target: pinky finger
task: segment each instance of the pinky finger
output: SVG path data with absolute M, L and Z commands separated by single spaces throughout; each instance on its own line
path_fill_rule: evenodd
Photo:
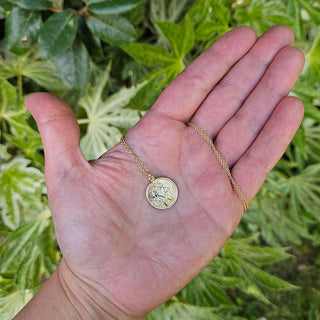
M 302 102 L 298 99 L 293 97 L 286 97 L 280 102 L 256 139 L 235 165 L 232 170 L 232 175 L 239 185 L 249 202 L 252 200 L 262 185 L 266 177 L 279 160 L 292 140 L 302 121 L 304 110 Z

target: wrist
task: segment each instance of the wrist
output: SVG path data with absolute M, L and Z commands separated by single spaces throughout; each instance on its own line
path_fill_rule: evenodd
M 55 271 L 35 296 L 28 304 L 13 320 L 36 320 L 38 319 L 55 320 L 61 319 L 76 320 L 143 320 L 147 318 L 144 316 L 139 317 L 128 314 L 119 308 L 106 298 L 97 290 L 80 279 L 73 273 L 63 259 Z
M 122 310 L 110 301 L 95 288 L 93 288 L 90 284 L 86 283 L 77 277 L 69 267 L 63 259 L 59 266 L 58 275 L 60 284 L 69 302 L 79 314 L 78 319 L 88 319 L 96 320 L 100 319 L 130 320 L 143 320 L 147 318 L 144 316 L 134 316 L 127 313 Z

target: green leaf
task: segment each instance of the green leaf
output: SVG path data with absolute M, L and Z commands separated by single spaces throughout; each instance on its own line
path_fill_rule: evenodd
M 188 4 L 188 0 L 169 0 L 171 1 L 163 0 L 151 0 L 150 3 L 150 16 L 151 20 L 156 21 L 165 21 L 174 22 L 178 21 L 181 16 L 183 13 L 187 4 Z
M 52 1 L 48 0 L 31 0 L 33 1 L 27 0 L 7 0 L 10 2 L 22 8 L 30 10 L 45 10 L 49 9 L 52 5 Z
M 242 282 L 240 288 L 242 291 L 249 295 L 254 297 L 257 300 L 269 305 L 271 304 L 269 300 L 257 286 L 252 282 L 252 278 L 249 278 L 247 274 L 246 274 L 244 270 L 241 270 Z
M 147 14 L 147 7 L 144 2 L 145 1 L 142 1 L 135 7 L 129 11 L 126 15 L 126 17 L 130 23 L 136 27 L 137 26 L 141 25 L 144 21 L 145 18 Z
M 147 320 L 174 320 L 178 319 L 193 320 L 221 320 L 225 318 L 219 316 L 217 308 L 209 307 L 197 306 L 187 303 L 180 302 L 175 296 L 167 302 L 167 303 L 152 311 L 148 316 Z
M 7 62 L 0 56 L 0 79 L 7 79 L 15 76 L 14 70 L 13 69 L 11 65 L 12 64 Z
M 305 0 L 298 0 L 300 3 L 305 9 L 308 12 L 311 19 L 312 20 L 313 20 L 316 25 L 320 25 L 320 11 L 319 7 L 318 9 L 310 5 L 309 1 Z
M 56 268 L 58 261 L 59 251 L 55 250 L 57 245 L 53 240 L 55 237 L 54 228 L 52 220 L 51 219 L 48 225 L 38 237 L 39 241 L 38 240 L 37 245 L 39 249 L 40 255 L 42 255 L 44 267 L 48 270 L 49 274 L 52 274 Z
M 40 279 L 40 275 L 41 259 L 38 248 L 36 246 L 32 246 L 27 255 L 24 256 L 17 270 L 16 275 L 16 281 L 19 286 L 21 290 L 25 290 L 27 288 L 33 288 L 39 285 Z
M 296 39 L 299 40 L 302 38 L 302 29 L 301 16 L 301 12 L 299 4 L 299 0 L 289 0 L 288 3 L 287 8 L 288 6 L 288 13 L 293 17 L 294 23 L 293 30 L 296 36 Z
M 222 34 L 230 30 L 230 8 L 228 8 L 222 0 L 201 0 L 195 2 L 195 3 L 186 15 L 191 19 L 195 27 L 195 38 L 198 40 L 206 41 L 212 38 L 218 34 Z
M 225 24 L 214 24 L 210 21 L 207 21 L 203 23 L 196 29 L 195 35 L 196 39 L 200 40 L 204 40 L 204 41 L 209 39 L 217 32 L 224 32 L 228 30 Z
M 181 16 L 184 12 L 185 9 L 188 4 L 188 0 L 173 0 L 169 1 L 169 6 L 167 6 L 167 17 L 168 15 L 167 21 L 174 22 L 178 21 Z
M 188 18 L 191 19 L 191 20 L 195 26 L 205 21 L 209 14 L 211 10 L 210 7 L 212 8 L 213 3 L 212 2 L 214 1 L 202 0 L 197 0 L 190 9 L 187 14 Z M 213 0 L 215 1 L 217 0 Z
M 293 243 L 299 246 L 302 242 L 301 238 L 311 239 L 306 225 L 299 215 L 301 207 L 296 197 L 296 193 L 291 193 L 290 198 L 285 195 L 283 187 L 287 187 L 287 181 L 277 178 L 274 182 L 272 179 L 272 186 L 269 185 L 270 177 L 262 189 L 258 194 L 255 201 L 250 204 L 250 208 L 244 218 L 247 222 L 252 223 L 258 226 L 262 237 L 268 244 L 278 247 L 283 243 Z M 271 191 L 266 192 L 266 184 Z M 290 210 L 287 209 L 290 205 Z
M 133 8 L 138 5 L 141 1 L 142 0 L 88 0 L 87 2 L 88 6 L 88 10 L 94 13 L 99 14 L 117 14 L 125 12 L 132 9 Z
M 147 110 L 151 107 L 158 97 L 164 88 L 183 70 L 183 66 L 181 64 L 179 60 L 178 63 L 167 64 L 162 68 L 146 76 L 144 80 L 146 84 L 144 85 L 130 101 L 130 103 L 125 107 L 137 110 Z
M 184 68 L 183 57 L 192 49 L 194 42 L 194 35 L 191 21 L 188 17 L 179 25 L 173 23 L 163 22 L 156 22 L 156 24 L 163 32 L 172 47 L 172 55 L 160 47 L 156 47 L 152 48 L 150 45 L 133 43 L 132 45 L 122 46 L 123 49 L 134 58 L 141 62 L 150 66 L 160 65 L 161 68 L 152 72 L 145 77 L 147 84 L 143 86 L 136 96 L 132 99 L 127 107 L 129 108 L 141 110 L 148 110 L 158 97 L 164 87 L 170 83 Z
M 29 290 L 22 291 L 17 288 L 16 289 L 16 290 L 6 294 L 7 295 L 0 296 L 0 314 L 4 317 L 1 319 L 5 320 L 9 320 L 13 318 L 29 301 L 33 297 L 33 293 Z
M 89 89 L 87 96 L 80 100 L 79 104 L 87 112 L 87 118 L 79 120 L 79 123 L 88 124 L 88 127 L 86 133 L 81 140 L 81 146 L 83 153 L 87 159 L 95 159 L 110 148 L 114 146 L 118 142 L 122 135 L 118 128 L 130 129 L 140 118 L 138 112 L 133 110 L 123 108 L 136 93 L 144 84 L 136 87 L 126 88 L 122 89 L 110 97 L 106 101 L 102 101 L 101 95 L 104 87 L 109 78 L 110 66 L 109 66 L 106 72 L 102 72 L 101 76 L 97 80 L 97 86 Z
M 319 82 L 320 76 L 320 33 L 319 31 L 318 35 L 314 41 L 312 47 L 306 56 L 306 65 L 305 69 L 306 69 L 305 73 L 309 76 L 309 80 L 311 83 L 315 81 Z
M 320 131 L 319 122 L 320 120 L 316 121 L 318 122 L 312 121 L 305 121 L 303 122 L 303 126 L 305 134 L 306 144 L 306 151 L 308 155 L 308 157 L 317 163 L 320 163 L 320 155 L 319 151 L 320 147 Z
M 20 216 L 22 209 L 25 209 L 33 211 L 35 206 L 39 208 L 39 203 L 44 180 L 44 175 L 37 169 L 29 166 L 30 162 L 29 160 L 23 158 L 15 157 L 11 161 L 0 166 L 0 206 L 2 209 L 2 219 L 6 226 L 13 230 L 18 227 L 20 223 Z
M 4 79 L 0 78 L 0 119 L 5 117 L 5 112 L 11 107 L 16 105 L 17 101 L 17 94 L 15 89 L 9 82 Z
M 205 269 L 205 270 L 192 280 L 180 293 L 181 296 L 184 300 L 196 305 L 206 306 L 221 305 L 233 305 L 232 301 L 228 295 L 220 285 L 215 281 L 214 270 Z M 239 282 L 237 278 L 232 287 L 236 287 Z
M 302 74 L 296 84 L 292 90 L 294 94 L 299 96 L 300 97 L 308 98 L 309 102 L 313 102 L 313 98 L 319 100 L 320 98 L 320 90 L 313 81 L 309 81 L 311 80 L 303 75 Z
M 222 254 L 226 257 L 218 259 L 218 266 L 220 263 L 220 269 L 222 273 L 230 272 L 239 278 L 239 282 L 240 282 L 237 286 L 237 288 L 249 295 L 253 296 L 257 299 L 267 304 L 270 304 L 270 302 L 267 298 L 255 284 L 246 274 L 241 266 L 241 259 L 236 260 L 236 257 L 228 257 L 224 253 L 225 251 L 224 248 Z M 228 267 L 228 269 L 225 268 Z
M 33 290 L 39 286 L 41 281 L 41 277 L 49 275 L 58 264 L 52 239 L 52 221 L 50 218 L 50 210 L 46 210 L 27 223 L 13 231 L 7 239 L 3 243 L 1 248 L 0 267 L 0 272 L 8 277 L 12 276 L 12 278 L 19 287 L 21 291 L 28 289 Z M 52 265 L 48 268 L 48 259 Z M 46 251 L 43 250 L 45 247 Z
M 292 141 L 292 142 L 297 149 L 302 154 L 304 158 L 307 158 L 306 145 L 306 141 L 305 132 L 302 126 L 300 126 L 300 127 L 296 133 Z
M 8 145 L 13 146 L 19 150 L 24 152 L 25 157 L 33 161 L 39 166 L 44 167 L 44 158 L 42 152 L 43 147 L 42 146 L 42 142 L 39 132 L 35 131 L 31 129 L 26 135 L 15 135 L 3 134 L 8 143 Z
M 0 272 L 4 273 L 10 269 L 14 263 L 19 261 L 25 257 L 23 253 L 28 244 L 31 244 L 31 250 L 40 235 L 43 231 L 48 225 L 50 216 L 50 210 L 45 210 L 44 212 L 18 228 L 4 241 L 1 247 L 0 264 Z M 16 264 L 19 265 L 19 263 Z
M 166 12 L 167 6 L 167 1 L 163 0 L 150 0 L 150 18 L 154 21 L 168 21 Z
M 243 9 L 238 9 L 235 13 L 234 17 L 238 20 L 238 24 L 243 24 L 248 25 L 252 27 L 256 30 L 259 35 L 268 29 L 272 26 L 276 24 L 282 24 L 287 25 L 290 27 L 294 27 L 294 21 L 292 17 L 287 13 L 287 8 L 285 4 L 281 2 L 277 1 L 269 1 L 267 2 L 263 0 L 253 0 L 247 3 L 251 4 L 247 8 Z
M 28 59 L 21 69 L 21 74 L 26 77 L 30 78 L 40 86 L 50 90 L 55 90 L 66 89 L 52 61 L 38 61 L 34 59 Z
M 250 238 L 230 239 L 224 247 L 222 251 L 222 255 L 224 258 L 222 262 L 223 267 L 228 266 L 232 273 L 238 275 L 241 281 L 241 284 L 237 286 L 246 293 L 254 296 L 265 303 L 270 303 L 267 298 L 255 284 L 254 282 L 257 282 L 265 287 L 269 288 L 271 290 L 284 290 L 298 288 L 276 277 L 269 274 L 249 262 L 253 260 L 255 264 L 262 265 L 271 264 L 267 261 L 269 256 L 272 261 L 272 264 L 287 257 L 283 249 L 279 249 L 269 248 L 268 252 L 264 254 L 263 251 L 254 246 L 249 245 L 247 241 L 251 239 L 252 242 L 253 237 Z M 275 255 L 277 251 L 280 252 L 281 258 L 277 258 Z M 258 257 L 260 253 L 264 255 L 262 258 Z M 243 247 L 243 251 L 238 249 Z M 245 256 L 247 252 L 249 255 Z M 218 259 L 218 261 L 222 259 Z
M 19 55 L 26 53 L 37 41 L 38 35 L 41 25 L 41 17 L 40 13 L 26 10 L 16 7 L 10 13 L 6 21 L 6 40 L 8 49 L 12 52 Z
M 2 0 L 0 4 L 0 13 L 6 14 L 6 12 L 12 9 L 12 3 L 9 2 L 9 0 Z
M 256 281 L 261 285 L 271 290 L 287 290 L 298 289 L 298 287 L 291 284 L 279 278 L 269 274 L 262 270 L 248 263 L 241 261 L 241 265 L 246 272 Z
M 103 52 L 100 39 L 94 35 L 92 33 L 88 28 L 88 27 L 85 21 L 86 18 L 82 17 L 80 17 L 78 21 L 78 25 L 79 25 L 78 29 L 78 33 L 80 36 L 92 60 L 93 59 L 101 59 L 103 56 Z
M 44 59 L 51 59 L 65 53 L 75 40 L 77 29 L 77 18 L 71 10 L 65 10 L 65 11 L 53 14 L 44 24 L 40 31 L 39 40 L 39 51 L 41 55 Z
M 285 248 L 274 248 L 258 246 L 246 245 L 241 244 L 240 246 L 236 244 L 234 249 L 236 250 L 236 255 L 242 259 L 249 261 L 259 266 L 269 265 L 288 259 L 291 255 L 287 253 Z
M 105 15 L 103 16 L 94 16 L 89 19 L 86 19 L 87 26 L 91 31 L 92 33 L 102 40 L 116 46 L 133 42 L 137 36 L 134 27 L 130 24 L 128 20 L 120 16 Z
M 187 16 L 181 24 L 176 24 L 168 22 L 154 22 L 168 40 L 170 44 L 174 57 L 182 58 L 193 48 L 194 44 L 194 34 L 193 25 L 190 19 Z
M 303 98 L 300 100 L 302 100 L 304 104 L 305 110 L 305 117 L 307 117 L 316 120 L 318 122 L 320 122 L 320 109 L 316 106 L 314 104 L 310 103 L 307 101 L 303 101 Z
M 29 125 L 26 120 L 30 115 L 26 108 L 24 107 L 23 102 L 24 101 L 19 101 L 18 103 L 6 105 L 3 109 L 3 113 L 1 114 L 0 115 L 0 119 L 2 118 L 1 117 L 5 120 L 10 124 L 10 133 L 15 136 L 19 136 L 24 137 L 37 135 L 37 134 Z
M 55 58 L 55 64 L 56 68 L 59 73 L 61 78 L 66 86 L 72 89 L 82 90 L 86 87 L 88 79 L 89 73 L 89 56 L 87 51 L 84 45 L 80 39 L 76 39 L 76 40 L 68 51 L 61 55 Z
M 292 90 L 292 94 L 298 97 L 303 102 L 305 109 L 305 116 L 320 122 L 320 110 L 317 105 L 320 100 L 320 95 L 319 84 L 316 83 L 319 77 L 318 74 L 320 71 L 320 48 L 318 51 L 318 73 L 316 72 L 317 68 L 317 59 L 315 56 L 315 67 L 309 64 L 309 58 L 307 54 L 306 61 L 306 67 L 303 75 L 301 76 Z M 314 52 L 311 56 L 316 55 Z
M 121 48 L 132 57 L 136 60 L 146 65 L 151 66 L 157 66 L 162 65 L 165 63 L 175 63 L 177 59 L 173 57 L 162 47 L 158 47 L 152 46 L 148 44 L 138 43 L 131 43 L 133 44 L 122 45 Z
M 7 133 L 10 132 L 12 139 L 16 138 L 21 139 L 23 144 L 28 144 L 28 142 L 36 137 L 39 137 L 39 134 L 32 129 L 28 124 L 25 119 L 30 115 L 25 107 L 23 106 L 22 101 L 18 102 L 17 99 L 17 94 L 15 89 L 9 82 L 4 79 L 0 79 L 0 120 L 4 120 L 5 125 L 2 133 L 4 137 L 8 137 Z M 33 153 L 37 150 L 32 150 Z M 10 138 L 8 140 L 12 141 Z M 9 124 L 9 126 L 6 125 Z
M 7 149 L 5 145 L 4 144 L 0 144 L 0 160 L 4 160 L 5 161 L 9 160 L 11 156 L 10 155 L 7 151 Z
M 0 55 L 0 73 L 3 78 L 8 79 L 19 76 L 24 76 L 32 80 L 42 87 L 49 89 L 55 90 L 64 89 L 66 88 L 61 80 L 59 75 L 56 70 L 52 61 L 47 61 L 39 60 L 39 56 L 29 55 L 25 55 L 23 56 L 19 56 L 15 58 L 8 61 L 3 60 Z
M 291 197 L 295 197 L 297 199 L 297 203 L 294 205 L 299 205 L 305 210 L 309 212 L 320 222 L 320 213 L 319 209 L 320 205 L 320 167 L 319 163 L 314 165 L 311 165 L 306 168 L 300 173 L 287 179 L 281 179 L 275 187 L 278 190 Z

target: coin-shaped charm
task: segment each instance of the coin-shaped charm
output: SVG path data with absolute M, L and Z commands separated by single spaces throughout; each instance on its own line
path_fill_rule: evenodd
M 159 209 L 167 209 L 173 206 L 177 200 L 178 196 L 178 189 L 175 183 L 171 179 L 164 177 L 159 177 L 152 181 L 148 186 L 146 190 L 146 196 L 148 201 L 154 208 Z

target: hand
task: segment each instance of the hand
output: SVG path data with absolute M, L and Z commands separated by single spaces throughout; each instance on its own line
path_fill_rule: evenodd
M 303 116 L 303 104 L 295 97 L 286 97 L 296 81 L 303 67 L 305 57 L 299 50 L 290 46 L 294 39 L 292 31 L 283 25 L 269 29 L 258 41 L 254 31 L 247 27 L 239 27 L 226 34 L 193 62 L 166 88 L 150 111 L 127 134 L 127 142 L 154 176 L 165 176 L 174 180 L 179 188 L 179 199 L 171 209 L 161 211 L 153 208 L 146 201 L 145 192 L 149 181 L 121 145 L 117 145 L 96 160 L 87 163 L 79 149 L 79 128 L 71 109 L 59 99 L 46 93 L 33 94 L 26 99 L 26 105 L 36 120 L 42 137 L 45 151 L 47 189 L 58 242 L 64 257 L 60 267 L 64 281 L 68 284 L 67 274 L 72 274 L 81 287 L 91 288 L 102 300 L 106 299 L 126 314 L 142 317 L 175 294 L 203 269 L 218 253 L 238 224 L 243 212 L 241 201 L 233 189 L 228 178 L 208 144 L 192 128 L 184 125 L 189 119 L 200 126 L 214 141 L 216 147 L 231 169 L 232 174 L 249 202 L 255 196 L 265 178 L 284 152 L 299 126 Z

